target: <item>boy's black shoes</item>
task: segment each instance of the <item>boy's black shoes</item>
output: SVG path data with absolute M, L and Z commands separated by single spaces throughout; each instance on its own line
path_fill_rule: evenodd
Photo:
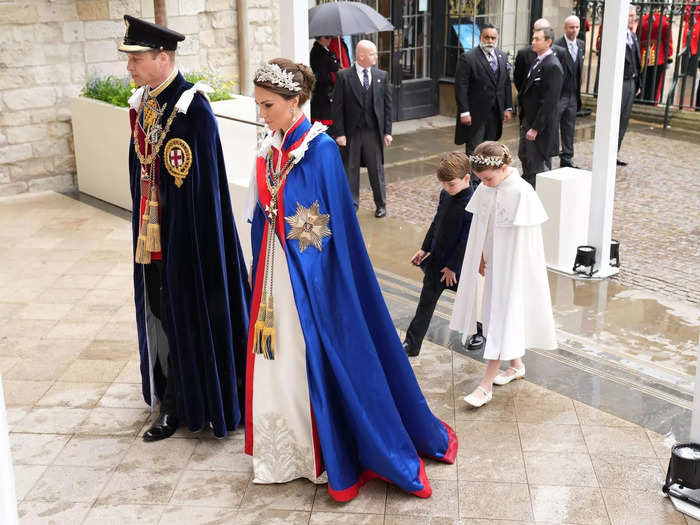
M 407 342 L 403 342 L 403 346 L 405 353 L 406 351 L 407 356 L 412 357 L 418 356 L 420 352 L 420 348 L 416 349 L 411 347 Z
M 383 207 L 379 207 L 381 208 L 377 208 L 375 212 L 375 217 L 378 218 L 382 218 L 386 216 L 386 209 Z
M 175 432 L 179 426 L 179 422 L 177 416 L 164 413 L 161 413 L 158 418 L 150 428 L 144 433 L 143 438 L 144 441 L 149 442 L 157 441 L 171 437 Z
M 486 339 L 482 334 L 478 333 L 471 336 L 468 341 L 466 346 L 468 351 L 474 351 L 481 350 L 485 343 Z
M 627 162 L 622 160 L 618 158 L 616 161 L 616 164 L 619 166 L 627 166 L 628 164 Z

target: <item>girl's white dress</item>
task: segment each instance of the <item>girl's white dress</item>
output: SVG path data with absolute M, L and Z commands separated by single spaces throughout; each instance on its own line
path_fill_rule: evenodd
M 549 218 L 532 186 L 522 179 L 516 168 L 510 168 L 510 174 L 496 188 L 480 184 L 466 208 L 473 216 L 450 326 L 463 334 L 463 341 L 476 332 L 477 316 L 481 310 L 483 329 L 486 340 L 483 358 L 507 360 L 523 357 L 526 348 L 556 349 L 557 346 L 541 229 L 541 224 Z M 483 303 L 478 305 L 478 270 L 482 252 L 486 263 Z

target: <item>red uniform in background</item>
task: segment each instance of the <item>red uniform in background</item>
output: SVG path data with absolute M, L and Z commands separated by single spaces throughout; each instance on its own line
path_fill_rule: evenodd
M 343 69 L 350 67 L 350 61 L 347 46 L 341 37 L 332 38 L 329 48 L 338 58 L 340 63 L 340 68 Z
M 664 75 L 666 68 L 666 64 L 672 60 L 673 54 L 673 43 L 669 18 L 665 15 L 661 16 L 658 12 L 644 14 L 638 27 L 638 31 L 642 60 L 642 68 L 643 88 L 641 98 L 645 100 L 652 100 L 658 104 L 662 93 Z

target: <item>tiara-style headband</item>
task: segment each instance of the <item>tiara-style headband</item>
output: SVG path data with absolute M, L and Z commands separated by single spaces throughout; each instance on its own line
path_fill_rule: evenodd
M 504 162 L 503 157 L 494 157 L 479 155 L 471 155 L 469 158 L 471 163 L 475 164 L 497 168 L 503 166 Z
M 293 79 L 294 73 L 283 70 L 279 65 L 272 63 L 274 64 L 264 64 L 257 69 L 255 76 L 255 81 L 260 82 L 268 82 L 288 90 L 289 91 L 298 92 L 302 90 L 300 84 Z

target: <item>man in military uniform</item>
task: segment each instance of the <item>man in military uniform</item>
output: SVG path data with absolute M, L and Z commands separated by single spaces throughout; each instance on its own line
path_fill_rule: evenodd
M 125 15 L 127 31 L 119 50 L 129 54 L 127 68 L 138 88 L 129 101 L 132 135 L 129 162 L 133 203 L 134 279 L 136 311 L 144 400 L 153 407 L 157 398 L 160 402 L 160 415 L 143 437 L 146 442 L 170 437 L 181 422 L 193 432 L 210 426 L 215 436 L 222 437 L 237 426 L 242 416 L 245 360 L 250 292 L 247 282 L 247 273 L 235 227 L 217 124 L 201 84 L 193 85 L 185 81 L 175 65 L 175 50 L 184 36 L 166 28 Z
M 332 103 L 337 71 L 341 68 L 339 62 L 335 54 L 329 50 L 328 46 L 334 37 L 330 36 L 321 36 L 317 37 L 310 52 L 310 65 L 314 73 L 316 80 L 311 101 L 311 118 L 312 122 L 318 121 L 327 126 L 331 127 L 333 123 L 332 108 Z

